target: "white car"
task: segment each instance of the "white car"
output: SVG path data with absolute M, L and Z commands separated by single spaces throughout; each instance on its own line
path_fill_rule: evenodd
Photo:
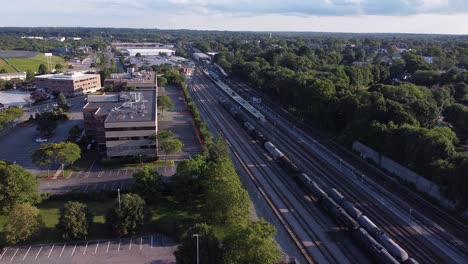
M 38 139 L 37 137 L 36 142 L 42 143 L 43 142 L 47 142 L 47 139 L 39 138 Z

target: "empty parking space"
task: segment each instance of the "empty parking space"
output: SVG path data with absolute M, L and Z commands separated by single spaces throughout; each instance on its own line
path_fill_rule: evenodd
M 163 260 L 169 263 L 175 263 L 173 253 L 176 249 L 175 245 L 164 245 L 162 237 L 157 234 L 152 236 L 148 236 L 110 240 L 100 240 L 54 244 L 13 247 L 4 248 L 0 254 L 0 263 L 42 263 L 46 264 L 59 263 L 78 263 L 82 260 L 87 263 L 104 263 L 114 257 L 123 257 L 127 259 L 131 258 L 146 259 L 146 261 Z M 134 261 L 131 263 L 136 263 L 140 261 Z

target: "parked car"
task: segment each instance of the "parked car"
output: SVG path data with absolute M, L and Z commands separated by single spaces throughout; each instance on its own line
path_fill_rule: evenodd
M 47 142 L 47 139 L 39 138 L 38 139 L 37 137 L 36 142 L 43 143 L 43 142 Z

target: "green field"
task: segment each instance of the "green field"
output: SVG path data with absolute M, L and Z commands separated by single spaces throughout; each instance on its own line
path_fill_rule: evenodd
M 8 73 L 12 73 L 16 72 L 15 70 L 2 59 L 0 59 L 0 69 L 5 69 Z
M 25 71 L 30 70 L 34 72 L 37 72 L 40 64 L 43 64 L 47 66 L 47 60 L 46 56 L 42 53 L 39 54 L 31 58 L 16 58 L 8 59 L 9 63 L 13 65 L 21 71 Z M 66 64 L 63 58 L 56 56 L 52 56 L 50 57 L 51 63 L 51 68 L 55 68 L 56 63 L 57 64 L 61 64 L 65 66 Z

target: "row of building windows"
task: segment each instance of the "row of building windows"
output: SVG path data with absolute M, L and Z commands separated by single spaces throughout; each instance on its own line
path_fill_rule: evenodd
M 105 131 L 125 131 L 142 130 L 156 130 L 156 127 L 154 126 L 150 126 L 152 127 L 129 127 L 111 128 L 106 128 Z
M 131 150 L 148 149 L 154 149 L 157 147 L 154 145 L 146 145 L 144 146 L 125 146 L 111 147 L 107 147 L 107 151 L 122 151 Z
M 153 137 L 147 136 L 141 136 L 137 137 L 112 137 L 106 138 L 106 141 L 122 141 L 135 140 L 139 140 L 150 139 Z

